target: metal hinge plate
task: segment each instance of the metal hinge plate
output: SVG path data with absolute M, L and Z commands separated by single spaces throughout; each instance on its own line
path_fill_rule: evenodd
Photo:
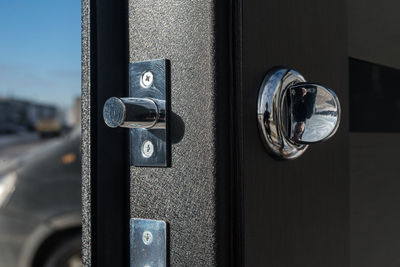
M 140 128 L 130 129 L 130 155 L 131 165 L 137 166 L 160 167 L 168 167 L 171 165 L 170 161 L 171 147 L 169 135 L 170 115 L 171 106 L 170 99 L 170 61 L 166 59 L 159 59 L 147 61 L 130 63 L 129 70 L 129 75 L 130 97 L 143 98 L 148 98 L 165 101 L 165 129 L 151 129 Z
M 166 225 L 165 221 L 132 218 L 130 222 L 130 267 L 167 267 L 167 238 Z

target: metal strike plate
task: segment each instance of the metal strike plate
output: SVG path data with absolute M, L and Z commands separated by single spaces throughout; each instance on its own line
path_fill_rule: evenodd
M 130 222 L 130 267 L 167 267 L 167 246 L 166 223 L 163 221 L 132 218 Z
M 171 164 L 170 155 L 171 147 L 169 135 L 169 126 L 171 105 L 170 100 L 170 60 L 162 59 L 155 60 L 130 63 L 129 70 L 130 84 L 130 97 L 143 98 L 151 98 L 157 100 L 161 100 L 165 101 L 165 129 L 152 129 L 138 128 L 130 129 L 130 155 L 131 165 L 138 166 L 161 167 L 169 167 Z

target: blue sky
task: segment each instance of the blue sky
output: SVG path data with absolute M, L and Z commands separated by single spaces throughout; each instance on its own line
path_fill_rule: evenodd
M 80 67 L 81 53 L 80 34 L 81 26 L 80 13 L 81 9 L 80 0 L 0 0 L 0 97 L 10 96 L 33 100 L 39 102 L 54 103 L 60 106 L 66 107 L 73 103 L 73 99 L 80 95 Z

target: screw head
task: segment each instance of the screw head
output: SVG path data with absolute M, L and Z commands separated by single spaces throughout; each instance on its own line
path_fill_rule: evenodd
M 141 77 L 141 84 L 142 86 L 148 88 L 146 87 L 150 87 L 153 83 L 154 77 L 152 72 L 148 71 L 147 71 L 143 73 Z
M 154 152 L 154 146 L 152 142 L 148 140 L 147 140 L 143 142 L 142 147 L 142 155 L 146 158 L 148 158 L 152 156 Z
M 150 245 L 152 243 L 153 239 L 152 233 L 149 231 L 144 231 L 142 237 L 142 239 L 145 245 Z

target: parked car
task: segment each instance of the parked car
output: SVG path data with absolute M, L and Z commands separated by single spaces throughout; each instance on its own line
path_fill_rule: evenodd
M 0 170 L 0 267 L 54 267 L 65 266 L 76 267 L 81 265 L 81 175 L 80 136 L 79 131 L 75 130 L 64 137 L 52 140 L 22 157 L 6 167 Z

